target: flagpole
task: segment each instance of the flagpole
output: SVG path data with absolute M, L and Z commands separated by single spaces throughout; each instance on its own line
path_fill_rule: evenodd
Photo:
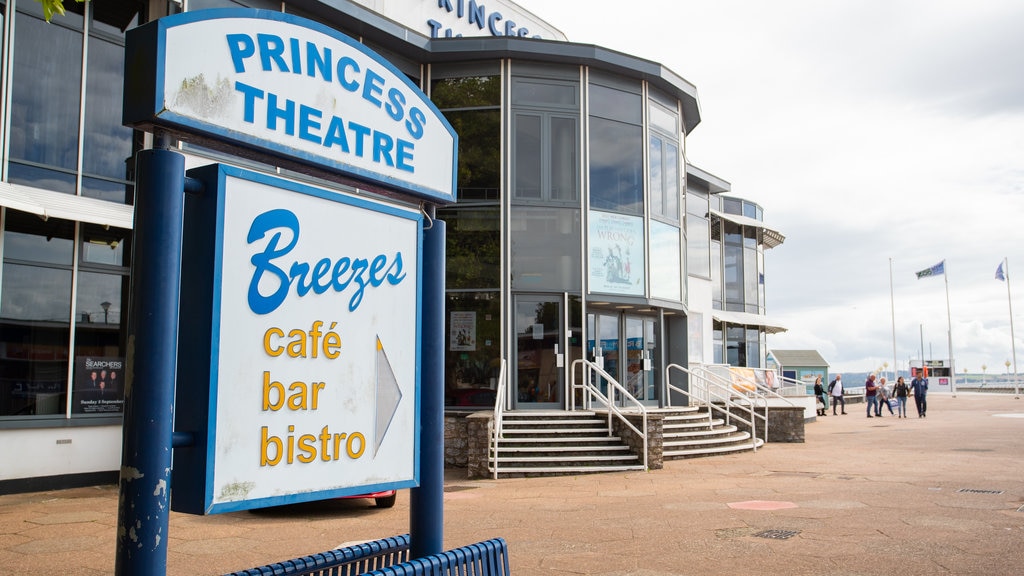
M 1010 319 L 1011 339 L 1011 348 L 1013 356 L 1014 374 L 1014 379 L 1015 399 L 1019 399 L 1019 384 L 1017 371 L 1014 329 L 1013 320 L 1012 301 L 1010 285 L 1010 277 L 1008 269 L 1008 258 L 1004 258 L 1004 265 L 1003 270 L 1006 280 L 1008 295 L 1008 302 Z
M 948 336 L 949 357 L 951 372 L 951 387 L 952 397 L 956 398 L 956 377 L 955 364 L 953 354 L 953 345 L 951 323 L 951 318 L 949 294 L 948 283 L 948 272 L 944 264 L 943 273 L 945 283 L 947 306 Z
M 892 330 L 893 355 L 894 359 L 893 365 L 894 369 L 894 373 L 893 377 L 894 381 L 898 379 L 898 366 L 896 358 L 896 331 L 895 324 L 894 301 L 893 278 L 893 261 L 891 256 L 889 259 L 890 285 L 890 300 L 891 308 Z M 909 365 L 908 367 L 908 374 L 909 372 Z

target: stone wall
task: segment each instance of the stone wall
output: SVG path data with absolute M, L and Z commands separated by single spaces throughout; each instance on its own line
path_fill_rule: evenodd
M 663 469 L 663 445 L 664 441 L 663 432 L 663 414 L 647 414 L 647 465 L 650 470 Z M 643 455 L 643 439 L 630 428 L 617 418 L 613 418 L 613 431 L 628 444 L 632 453 L 639 455 Z M 625 414 L 626 419 L 639 430 L 643 431 L 643 416 L 638 414 Z
M 765 433 L 764 421 L 759 418 L 756 419 L 758 437 L 769 442 L 794 443 L 803 443 L 805 439 L 805 430 L 804 407 L 800 406 L 769 406 L 767 414 L 767 439 Z M 750 427 L 746 424 L 735 419 L 730 422 L 740 430 L 750 432 Z M 737 415 L 744 418 L 749 418 L 749 413 L 742 411 L 736 411 Z M 763 407 L 757 411 L 763 415 Z
M 466 468 L 468 461 L 468 422 L 467 418 L 472 412 L 446 411 L 444 417 L 444 455 L 446 468 Z

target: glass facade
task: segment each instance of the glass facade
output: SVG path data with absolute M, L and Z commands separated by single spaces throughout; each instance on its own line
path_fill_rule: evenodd
M 123 378 L 125 309 L 128 283 L 127 253 L 130 231 L 76 223 L 53 218 L 44 221 L 36 216 L 6 209 L 3 221 L 3 268 L 0 289 L 0 419 L 108 415 L 121 412 L 123 390 L 117 377 Z
M 70 12 L 48 24 L 43 20 L 40 5 L 34 2 L 21 2 L 18 6 L 13 24 L 16 32 L 10 58 L 12 71 L 9 117 L 7 172 L 8 181 L 44 189 L 131 204 L 128 161 L 132 154 L 132 131 L 121 126 L 121 99 L 123 78 L 124 36 L 120 30 L 104 23 Z M 86 14 L 91 13 L 92 5 L 87 5 Z

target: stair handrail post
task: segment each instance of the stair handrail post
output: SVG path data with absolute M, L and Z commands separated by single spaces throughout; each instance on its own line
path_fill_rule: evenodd
M 509 402 L 507 388 L 507 361 L 502 357 L 500 366 L 499 377 L 496 393 L 494 412 L 494 416 L 489 424 L 489 444 L 493 438 L 493 452 L 488 457 L 489 461 L 493 456 L 493 477 L 496 481 L 498 477 L 499 459 L 499 439 L 503 432 L 503 419 L 505 407 Z

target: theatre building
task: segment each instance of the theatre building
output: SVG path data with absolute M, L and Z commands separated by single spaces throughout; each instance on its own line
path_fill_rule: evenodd
M 445 402 L 452 409 L 493 409 L 504 363 L 510 410 L 568 410 L 567 385 L 580 361 L 593 361 L 647 407 L 663 405 L 667 365 L 701 363 L 764 367 L 765 334 L 782 328 L 765 321 L 764 249 L 780 245 L 783 236 L 763 225 L 760 205 L 729 196 L 728 182 L 685 163 L 686 138 L 701 120 L 695 85 L 657 62 L 568 39 L 551 24 L 508 1 L 438 0 L 266 1 L 186 0 L 182 3 L 67 2 L 67 13 L 46 24 L 38 1 L 10 0 L 2 5 L 0 101 L 0 438 L 0 493 L 116 481 L 120 461 L 122 400 L 128 344 L 126 331 L 132 250 L 134 153 L 152 145 L 153 136 L 121 126 L 125 31 L 157 17 L 165 5 L 186 11 L 248 7 L 287 13 L 324 24 L 370 47 L 417 84 L 454 127 L 459 139 L 456 204 L 438 208 L 433 216 L 447 222 Z M 182 142 L 189 168 L 220 161 L 307 182 L 311 177 Z M 366 194 L 357 180 L 311 180 L 316 185 Z

